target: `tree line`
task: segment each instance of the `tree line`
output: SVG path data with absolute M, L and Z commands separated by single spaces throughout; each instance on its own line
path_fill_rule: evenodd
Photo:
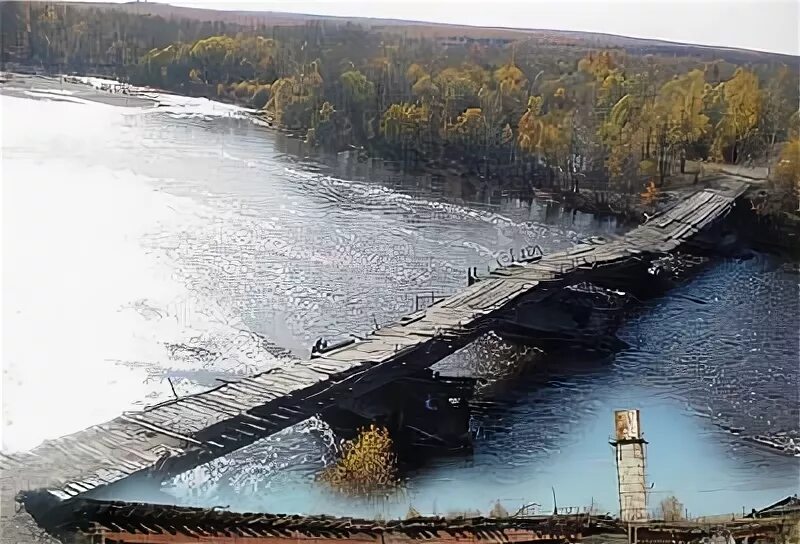
M 114 10 L 41 3 L 4 3 L 2 59 L 68 71 L 101 67 L 134 83 L 234 101 L 259 109 L 271 122 L 305 135 L 308 141 L 335 150 L 355 147 L 390 158 L 423 165 L 456 165 L 476 175 L 527 179 L 536 184 L 569 187 L 592 182 L 637 191 L 647 180 L 661 186 L 668 177 L 684 173 L 687 161 L 706 160 L 736 164 L 763 162 L 774 164 L 774 177 L 794 202 L 800 182 L 800 125 L 797 64 L 782 64 L 772 59 L 741 65 L 719 58 L 680 55 L 646 55 L 620 49 L 596 49 L 580 43 L 563 44 L 528 38 L 443 40 L 435 36 L 409 35 L 386 28 L 379 30 L 345 22 L 316 21 L 284 26 L 251 25 L 143 16 Z

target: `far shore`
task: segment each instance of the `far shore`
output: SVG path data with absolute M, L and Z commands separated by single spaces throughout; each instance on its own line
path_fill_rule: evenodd
M 694 162 L 687 161 L 686 174 L 669 175 L 663 187 L 659 187 L 653 198 L 644 198 L 640 191 L 625 192 L 612 188 L 600 188 L 596 186 L 580 187 L 577 193 L 559 186 L 547 187 L 534 187 L 524 184 L 528 188 L 517 187 L 530 197 L 561 202 L 565 207 L 583 212 L 614 216 L 625 221 L 639 223 L 648 216 L 668 206 L 683 195 L 695 189 L 698 181 L 702 182 L 707 175 L 721 174 L 734 177 L 751 185 L 751 190 L 764 192 L 769 171 L 766 167 L 755 167 Z M 12 72 L 0 72 L 0 93 L 18 97 L 68 102 L 95 102 L 113 106 L 138 108 L 157 107 L 160 103 L 156 95 L 175 93 L 158 89 L 147 89 L 108 79 L 88 76 L 27 74 Z M 465 179 L 479 185 L 486 184 L 493 185 L 502 184 L 499 179 L 481 177 L 460 167 L 452 162 L 447 166 L 425 166 L 420 169 L 420 173 Z M 259 126 L 282 133 L 291 138 L 304 139 L 298 132 L 264 120 L 255 113 L 252 117 L 261 119 Z M 768 212 L 768 216 L 778 218 L 781 225 L 785 220 L 780 213 Z M 793 246 L 798 242 L 794 236 L 788 245 Z

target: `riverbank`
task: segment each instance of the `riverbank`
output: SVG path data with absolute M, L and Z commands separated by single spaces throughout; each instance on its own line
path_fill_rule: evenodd
M 4 94 L 20 97 L 76 103 L 94 102 L 112 106 L 125 107 L 141 107 L 156 106 L 159 102 L 148 95 L 147 90 L 120 84 L 114 87 L 112 80 L 102 80 L 98 78 L 66 76 L 50 76 L 32 75 L 6 72 L 0 74 L 0 88 Z

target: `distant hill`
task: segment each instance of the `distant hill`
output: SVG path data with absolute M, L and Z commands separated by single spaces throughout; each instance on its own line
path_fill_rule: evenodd
M 169 4 L 148 2 L 111 3 L 106 2 L 88 3 L 71 3 L 67 5 L 88 9 L 96 8 L 122 11 L 140 15 L 160 16 L 166 19 L 180 18 L 204 22 L 221 22 L 247 26 L 295 26 L 315 22 L 322 22 L 358 25 L 369 30 L 402 34 L 412 37 L 423 37 L 439 39 L 504 40 L 511 41 L 524 40 L 553 45 L 622 49 L 640 54 L 699 57 L 705 59 L 719 59 L 738 64 L 755 63 L 784 63 L 797 64 L 800 60 L 798 56 L 733 48 L 728 48 L 639 38 L 592 32 L 561 30 L 484 27 L 415 21 L 358 17 L 346 17 L 267 11 L 233 11 L 173 6 Z

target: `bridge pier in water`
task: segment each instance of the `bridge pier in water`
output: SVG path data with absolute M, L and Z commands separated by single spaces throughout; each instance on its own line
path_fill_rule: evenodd
M 392 438 L 401 463 L 412 464 L 433 455 L 463 454 L 471 451 L 472 443 L 470 431 L 470 400 L 474 390 L 475 379 L 469 378 L 443 377 L 425 368 L 416 374 L 401 378 L 362 396 L 345 400 L 322 412 L 319 416 L 341 437 L 354 439 L 358 430 L 372 423 L 387 428 Z

